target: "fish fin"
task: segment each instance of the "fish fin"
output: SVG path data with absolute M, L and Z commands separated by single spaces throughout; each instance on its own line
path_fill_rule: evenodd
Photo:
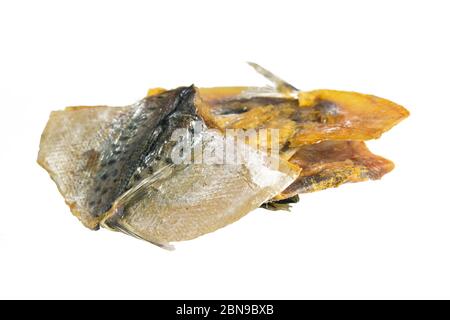
M 262 208 L 273 211 L 286 211 L 290 212 L 291 206 L 294 202 L 295 203 L 299 202 L 299 198 L 298 194 L 293 196 L 285 199 L 274 201 L 270 201 L 265 203 L 260 207 Z
M 123 208 L 116 208 L 116 212 L 118 212 L 115 217 L 109 217 L 101 222 L 101 226 L 109 230 L 120 232 L 133 237 L 144 241 L 152 244 L 163 249 L 170 251 L 174 251 L 175 247 L 169 243 L 161 243 L 144 238 L 138 235 L 137 233 L 133 232 L 131 227 L 124 224 L 120 219 L 120 212 L 123 212 Z
M 129 225 L 121 219 L 126 208 L 132 206 L 147 197 L 153 192 L 158 192 L 158 189 L 154 185 L 156 181 L 160 181 L 170 176 L 170 174 L 173 170 L 174 165 L 170 164 L 161 168 L 161 169 L 145 179 L 119 197 L 114 203 L 112 207 L 104 216 L 101 222 L 101 226 L 114 231 L 119 231 L 123 233 L 150 243 L 166 250 L 171 251 L 175 249 L 174 246 L 169 243 L 161 243 L 148 238 L 144 238 L 137 233 L 133 231 L 133 227 Z
M 268 70 L 255 63 L 251 62 L 247 62 L 250 66 L 254 68 L 256 72 L 257 72 L 273 83 L 275 84 L 277 91 L 278 91 L 289 96 L 294 95 L 292 96 L 297 96 L 299 91 L 299 90 L 292 85 L 277 76 Z
M 174 251 L 176 249 L 175 248 L 172 244 L 168 243 L 161 243 L 147 239 L 142 237 L 130 230 L 130 228 L 124 227 L 119 224 L 115 225 L 114 226 L 114 231 L 119 231 L 123 233 L 133 237 L 144 241 L 152 244 L 160 248 L 170 251 Z
M 278 89 L 268 85 L 267 86 L 261 87 L 249 87 L 238 96 L 236 97 L 237 99 L 244 98 L 242 99 L 263 98 L 263 97 L 270 98 L 286 98 L 286 93 L 283 92 Z M 292 98 L 297 98 L 297 95 L 293 95 Z M 291 94 L 289 94 L 290 98 Z
M 154 183 L 163 179 L 170 176 L 173 170 L 174 166 L 173 164 L 168 164 L 150 176 L 144 179 L 138 184 L 120 196 L 114 203 L 113 207 L 124 207 L 129 206 L 139 201 L 149 193 L 155 191 L 159 191 L 154 187 Z

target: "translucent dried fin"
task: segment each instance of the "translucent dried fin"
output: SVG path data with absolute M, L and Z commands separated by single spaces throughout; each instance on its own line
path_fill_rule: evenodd
M 146 178 L 129 190 L 124 193 L 114 203 L 113 207 L 117 207 L 124 208 L 129 207 L 136 203 L 140 201 L 146 196 L 150 193 L 158 190 L 153 187 L 157 181 L 161 181 L 163 179 L 168 179 L 173 172 L 175 165 L 171 164 L 163 167 L 152 175 Z M 180 170 L 181 166 L 177 166 L 177 169 Z
M 374 180 L 379 179 L 394 168 L 394 164 L 390 161 L 379 156 L 372 154 L 366 146 L 364 142 L 354 141 L 327 141 L 301 147 L 289 161 L 301 167 L 302 171 L 296 181 L 285 190 L 276 199 L 288 198 L 296 194 L 301 193 L 312 192 L 338 186 L 344 183 L 364 181 L 370 179 Z
M 268 70 L 255 63 L 251 62 L 246 62 L 252 67 L 260 74 L 270 81 L 275 84 L 277 91 L 278 91 L 288 96 L 295 96 L 298 94 L 299 90 L 292 85 L 285 81 L 280 78 Z
M 103 219 L 101 223 L 102 227 L 112 231 L 120 232 L 138 239 L 143 240 L 147 242 L 157 246 L 163 249 L 171 251 L 175 250 L 175 247 L 168 243 L 160 243 L 154 242 L 148 239 L 143 238 L 137 234 L 133 233 L 130 227 L 127 227 L 125 223 L 120 221 L 120 217 L 123 215 L 124 209 L 123 207 L 114 207 L 114 211 Z

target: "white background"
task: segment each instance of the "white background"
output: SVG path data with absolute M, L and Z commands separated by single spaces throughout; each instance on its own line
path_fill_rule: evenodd
M 1 113 L 0 298 L 372 298 L 450 298 L 450 238 L 448 125 L 450 117 L 449 104 L 450 12 L 449 1 L 279 1 L 0 1 L 0 107 Z M 247 59 L 259 63 L 303 90 L 326 88 L 372 93 L 406 106 L 412 115 L 378 140 L 368 143 L 373 151 L 395 161 L 397 168 L 380 181 L 354 184 L 303 196 L 291 213 L 256 210 L 231 226 L 194 240 L 176 244 L 177 251 L 169 252 L 121 234 L 104 230 L 93 232 L 85 228 L 72 216 L 47 173 L 36 164 L 39 140 L 50 111 L 70 105 L 125 105 L 141 98 L 149 87 L 160 86 L 168 88 L 194 83 L 199 86 L 232 85 L 265 85 L 266 81 L 244 64 Z

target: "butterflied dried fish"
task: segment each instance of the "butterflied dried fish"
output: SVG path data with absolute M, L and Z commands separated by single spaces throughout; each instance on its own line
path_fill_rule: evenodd
M 278 208 L 296 199 L 297 194 L 315 191 L 345 183 L 379 178 L 393 168 L 392 162 L 371 154 L 362 141 L 378 137 L 408 115 L 406 109 L 387 100 L 357 93 L 323 90 L 302 92 L 258 65 L 252 64 L 254 68 L 272 81 L 276 87 L 246 87 L 212 88 L 181 87 L 173 90 L 151 89 L 146 98 L 126 107 L 69 107 L 62 111 L 53 112 L 42 135 L 38 161 L 49 173 L 74 214 L 89 228 L 96 229 L 101 226 L 137 237 L 167 248 L 170 242 L 192 239 L 225 226 L 265 203 Z M 232 151 L 234 162 L 225 161 Z M 246 135 L 246 139 L 240 140 L 239 133 Z M 259 130 L 256 135 L 247 135 L 254 130 Z

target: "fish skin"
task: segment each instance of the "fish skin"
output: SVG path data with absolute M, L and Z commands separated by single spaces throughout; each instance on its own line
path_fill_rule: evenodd
M 169 132 L 167 119 L 173 117 L 173 113 L 181 107 L 192 106 L 187 100 L 191 100 L 196 90 L 192 87 L 182 87 L 177 89 L 164 92 L 158 95 L 146 97 L 133 106 L 121 117 L 115 120 L 110 134 L 111 138 L 105 144 L 100 157 L 100 167 L 94 178 L 94 185 L 88 193 L 88 204 L 93 215 L 99 216 L 110 209 L 112 204 L 120 195 L 139 181 L 138 177 L 150 166 L 161 151 L 156 149 L 163 145 Z
M 88 107 L 83 106 L 79 107 L 69 107 L 64 110 L 52 112 L 41 137 L 37 162 L 48 172 L 71 211 L 85 226 L 91 229 L 98 229 L 101 218 L 91 214 L 88 208 L 87 192 L 92 186 L 94 180 L 92 178 L 98 168 L 98 160 L 105 141 L 107 141 L 111 123 L 128 109 L 124 107 L 116 107 L 100 106 Z

